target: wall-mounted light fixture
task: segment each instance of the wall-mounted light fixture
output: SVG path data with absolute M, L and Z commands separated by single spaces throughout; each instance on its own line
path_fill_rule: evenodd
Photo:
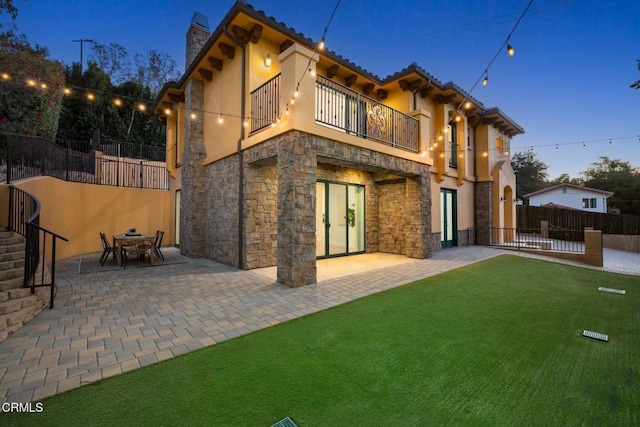
M 272 61 L 270 57 L 270 54 L 267 54 L 264 60 L 264 63 L 265 67 L 270 68 L 271 66 Z

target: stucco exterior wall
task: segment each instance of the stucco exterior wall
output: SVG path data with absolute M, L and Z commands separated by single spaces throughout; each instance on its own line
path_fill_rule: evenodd
M 170 221 L 171 192 L 161 190 L 152 190 L 95 185 L 68 182 L 49 177 L 38 177 L 13 183 L 15 186 L 35 196 L 41 203 L 41 214 L 40 225 L 70 240 L 58 244 L 56 250 L 58 259 L 103 250 L 98 232 L 104 232 L 108 237 L 124 232 L 130 228 L 135 228 L 140 232 L 153 235 L 157 229 L 165 231 L 163 243 L 173 242 L 173 225 Z

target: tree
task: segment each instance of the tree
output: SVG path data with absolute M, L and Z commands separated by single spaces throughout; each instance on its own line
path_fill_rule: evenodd
M 565 184 L 582 185 L 582 180 L 579 178 L 571 178 L 569 174 L 565 173 L 563 173 L 555 179 L 548 181 L 549 186 L 550 185 Z
M 62 87 L 64 83 L 64 75 L 62 65 L 57 62 L 47 59 L 48 53 L 46 49 L 38 46 L 32 47 L 23 35 L 16 35 L 12 30 L 0 34 L 0 65 L 3 75 L 0 85 L 0 132 L 15 133 L 55 138 L 58 127 L 58 120 L 62 98 Z
M 639 89 L 640 87 L 640 80 L 638 80 L 629 86 L 632 88 L 637 89 Z M 637 59 L 637 65 L 639 71 L 640 69 L 640 58 L 638 61 Z
M 511 164 L 516 174 L 516 197 L 521 198 L 526 194 L 539 190 L 545 187 L 548 174 L 547 173 L 548 166 L 541 161 L 535 158 L 535 152 L 530 151 L 518 152 L 512 156 Z
M 110 77 L 111 81 L 117 84 L 126 81 L 130 73 L 130 63 L 129 63 L 127 50 L 121 45 L 116 43 L 112 43 L 108 45 L 100 44 L 94 44 L 92 47 L 92 53 L 89 58 L 94 61 L 100 69 L 101 69 Z
M 137 81 L 144 86 L 149 87 L 151 91 L 154 95 L 158 93 L 162 87 L 167 81 L 180 79 L 180 77 L 175 60 L 168 55 L 152 49 L 146 55 L 138 54 L 134 55 L 135 70 L 131 80 Z
M 592 164 L 586 171 L 582 172 L 584 179 L 584 185 L 593 188 L 605 190 L 613 192 L 615 194 L 609 199 L 608 208 L 619 208 L 622 214 L 640 215 L 640 171 L 628 162 L 617 159 L 612 159 L 606 157 L 599 157 L 599 161 Z

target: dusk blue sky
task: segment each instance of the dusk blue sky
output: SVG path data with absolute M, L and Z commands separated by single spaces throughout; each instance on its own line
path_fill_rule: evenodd
M 517 53 L 511 58 L 504 51 L 489 68 L 489 86 L 476 86 L 471 95 L 488 107 L 498 107 L 527 131 L 512 140 L 512 152 L 535 147 L 539 159 L 548 164 L 550 179 L 566 172 L 575 178 L 601 155 L 628 161 L 635 167 L 640 167 L 640 91 L 628 86 L 640 78 L 636 62 L 640 57 L 640 0 L 535 0 L 510 40 Z M 501 46 L 529 0 L 410 1 L 406 0 L 374 1 L 342 0 L 327 33 L 328 48 L 380 77 L 392 74 L 415 62 L 442 82 L 452 81 L 465 90 L 470 90 Z M 174 58 L 180 70 L 184 71 L 185 35 L 194 12 L 206 15 L 213 30 L 233 4 L 234 0 L 185 1 L 62 0 L 54 1 L 14 0 L 19 10 L 17 28 L 31 42 L 49 48 L 51 58 L 67 63 L 79 61 L 80 49 L 72 40 L 83 38 L 93 39 L 102 44 L 118 43 L 126 47 L 130 55 L 156 49 Z M 335 6 L 336 1 L 253 0 L 249 4 L 315 40 L 319 40 Z M 85 61 L 89 53 L 85 45 Z

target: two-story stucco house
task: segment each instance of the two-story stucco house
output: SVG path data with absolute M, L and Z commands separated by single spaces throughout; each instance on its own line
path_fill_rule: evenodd
M 174 201 L 176 241 L 184 255 L 206 257 L 244 270 L 276 265 L 278 281 L 292 287 L 316 283 L 316 259 L 381 251 L 420 259 L 430 257 L 434 251 L 451 246 L 474 244 L 474 230 L 494 227 L 515 227 L 515 177 L 508 158 L 511 138 L 525 131 L 497 108 L 486 108 L 453 83 L 442 83 L 415 64 L 382 79 L 331 51 L 321 50 L 316 43 L 239 0 L 213 31 L 204 16 L 197 13 L 187 34 L 186 70 L 180 81 L 166 84 L 153 107 L 167 125 L 167 158 Z
M 530 206 L 534 206 L 557 205 L 573 209 L 577 209 L 592 212 L 607 213 L 607 201 L 614 193 L 608 191 L 565 183 L 562 183 L 522 196 L 528 200 Z

